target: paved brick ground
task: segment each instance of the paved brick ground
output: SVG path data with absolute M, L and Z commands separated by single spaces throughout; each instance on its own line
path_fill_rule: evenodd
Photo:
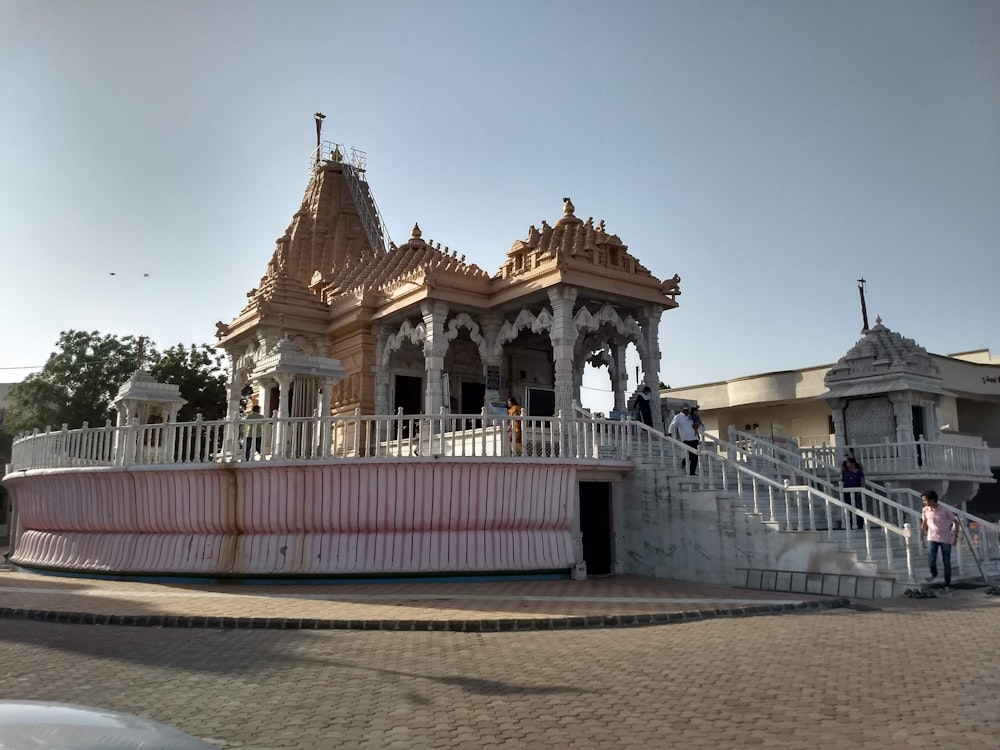
M 86 622 L 186 623 L 213 624 L 221 617 L 227 626 L 261 624 L 285 626 L 411 629 L 415 627 L 486 630 L 511 627 L 524 628 L 619 624 L 643 620 L 736 614 L 802 606 L 837 606 L 847 601 L 824 596 L 768 592 L 632 577 L 620 577 L 582 581 L 550 580 L 495 582 L 254 586 L 119 582 L 8 572 L 0 574 L 0 616 L 36 617 L 56 613 L 87 613 L 96 617 L 74 619 Z
M 1000 600 L 978 591 L 963 591 L 948 599 L 894 600 L 873 611 L 838 609 L 636 628 L 496 633 L 228 630 L 85 626 L 0 619 L 0 696 L 77 702 L 131 712 L 169 723 L 227 749 L 318 748 L 749 748 L 996 749 L 1000 710 L 1000 661 L 992 644 Z

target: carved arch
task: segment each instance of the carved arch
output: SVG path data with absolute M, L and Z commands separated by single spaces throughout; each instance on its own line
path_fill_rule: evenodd
M 235 381 L 241 374 L 245 379 L 249 379 L 249 375 L 253 370 L 256 365 L 260 349 L 256 342 L 252 342 L 247 344 L 239 354 L 234 351 L 227 350 L 230 360 L 230 380 Z
M 553 318 L 551 311 L 547 308 L 542 308 L 538 315 L 534 315 L 526 308 L 522 308 L 513 322 L 506 320 L 500 328 L 493 346 L 493 357 L 499 357 L 502 353 L 503 345 L 517 338 L 521 330 L 528 329 L 537 334 L 546 331 L 552 332 Z
M 382 361 L 378 364 L 383 367 L 388 366 L 391 354 L 400 349 L 403 343 L 408 340 L 413 344 L 419 346 L 426 340 L 426 334 L 423 322 L 414 325 L 408 320 L 404 320 L 399 329 L 395 334 L 391 334 L 387 339 L 382 356 Z
M 640 324 L 630 315 L 623 319 L 610 304 L 605 303 L 595 316 L 585 305 L 575 315 L 573 321 L 577 332 L 578 340 L 581 333 L 597 333 L 604 325 L 609 325 L 627 342 L 634 343 L 640 355 L 645 358 L 648 353 L 644 333 Z
M 480 326 L 468 313 L 462 312 L 450 319 L 445 334 L 445 340 L 449 343 L 457 337 L 460 329 L 464 327 L 469 330 L 470 339 L 477 345 L 480 355 L 482 361 L 485 362 L 487 355 L 487 343 L 480 331 Z

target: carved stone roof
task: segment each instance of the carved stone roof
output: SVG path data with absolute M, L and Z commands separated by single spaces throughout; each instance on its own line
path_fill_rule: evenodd
M 639 280 L 660 284 L 659 280 L 629 252 L 627 247 L 617 235 L 607 233 L 603 219 L 595 225 L 592 217 L 584 221 L 574 215 L 575 208 L 570 198 L 564 198 L 563 216 L 553 227 L 545 221 L 541 221 L 541 229 L 531 226 L 525 239 L 516 241 L 508 252 L 506 261 L 501 267 L 498 275 L 508 279 L 529 273 L 549 258 L 565 261 L 571 259 L 602 269 L 633 275 Z M 672 297 L 680 294 L 678 277 L 663 284 L 664 294 Z
M 440 244 L 435 245 L 422 239 L 422 233 L 418 225 L 414 225 L 410 240 L 401 246 L 392 245 L 383 258 L 376 263 L 362 259 L 352 260 L 336 274 L 315 274 L 311 284 L 312 290 L 322 290 L 324 300 L 331 302 L 340 295 L 356 293 L 360 291 L 379 291 L 389 293 L 395 288 L 408 282 L 427 284 L 444 276 L 449 276 L 478 281 L 484 285 L 488 282 L 489 275 L 475 264 L 466 264 L 464 255 L 460 256 L 446 247 L 442 250 Z
M 318 331 L 331 316 L 338 315 L 372 292 L 367 304 L 393 303 L 410 304 L 440 288 L 471 301 L 471 305 L 510 304 L 524 289 L 536 294 L 542 289 L 568 282 L 606 299 L 614 297 L 673 307 L 680 292 L 678 275 L 661 282 L 633 256 L 617 236 L 607 232 L 603 222 L 583 221 L 575 216 L 572 201 L 564 198 L 564 215 L 552 226 L 543 221 L 541 230 L 530 227 L 527 238 L 514 243 L 501 269 L 493 276 L 456 253 L 424 240 L 417 224 L 407 243 L 384 250 L 371 244 L 361 217 L 377 213 L 366 182 L 345 173 L 348 167 L 335 159 L 315 165 L 300 208 L 283 236 L 279 238 L 259 285 L 247 294 L 248 304 L 230 324 L 217 323 L 217 334 L 223 344 L 248 334 L 268 316 L 285 315 L 281 329 Z
M 830 393 L 825 396 L 859 396 L 903 390 L 914 390 L 933 393 L 945 393 L 940 386 L 942 380 L 928 352 L 913 340 L 906 338 L 883 325 L 878 317 L 875 326 L 866 332 L 853 348 L 832 366 L 823 380 Z
M 307 356 L 286 337 L 281 340 L 275 347 L 258 361 L 253 373 L 254 379 L 281 374 L 286 374 L 340 380 L 344 378 L 346 374 L 339 360 L 322 357 Z
M 149 372 L 140 369 L 135 372 L 120 388 L 112 404 L 123 402 L 144 403 L 158 405 L 174 405 L 181 406 L 188 401 L 181 397 L 179 386 L 175 384 L 161 383 L 153 378 Z

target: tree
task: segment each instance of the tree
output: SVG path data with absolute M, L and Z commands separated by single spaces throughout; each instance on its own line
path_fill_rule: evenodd
M 205 420 L 224 419 L 227 410 L 226 395 L 227 378 L 223 370 L 223 356 L 204 343 L 199 347 L 193 344 L 187 348 L 179 343 L 163 352 L 149 369 L 151 375 L 160 382 L 179 385 L 181 397 L 188 401 L 181 409 L 178 416 L 178 421 L 192 421 L 199 412 Z
M 8 394 L 8 406 L 5 416 L 5 429 L 15 433 L 49 426 L 57 428 L 64 424 L 76 429 L 86 422 L 93 426 L 102 425 L 111 417 L 111 403 L 119 388 L 135 370 L 139 359 L 139 340 L 134 336 L 118 337 L 91 332 L 70 330 L 61 332 L 56 345 L 57 351 L 50 355 L 41 371 L 12 386 Z
M 160 355 L 151 343 L 134 336 L 118 337 L 91 332 L 69 330 L 61 333 L 54 352 L 40 371 L 12 386 L 8 394 L 3 430 L 13 434 L 33 429 L 58 428 L 65 424 L 72 428 L 81 427 L 84 422 L 96 427 L 116 418 L 111 405 L 119 389 L 140 366 L 140 360 L 147 365 L 151 375 L 162 382 L 176 383 L 189 403 L 181 412 L 180 419 L 191 417 L 200 410 L 206 420 L 225 416 L 226 398 L 226 377 L 220 372 L 221 358 L 206 345 L 185 347 L 179 344 Z

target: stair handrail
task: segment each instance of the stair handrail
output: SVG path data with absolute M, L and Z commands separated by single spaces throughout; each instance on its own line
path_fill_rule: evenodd
M 914 514 L 912 507 L 893 500 L 888 493 L 879 494 L 877 484 L 875 490 L 866 487 L 858 488 L 844 488 L 840 481 L 835 482 L 817 475 L 808 474 L 801 466 L 792 465 L 775 457 L 757 453 L 749 454 L 740 445 L 728 442 L 712 436 L 706 436 L 706 441 L 714 443 L 731 457 L 736 456 L 737 464 L 741 463 L 738 458 L 741 453 L 756 456 L 767 461 L 776 469 L 779 476 L 786 476 L 800 480 L 799 483 L 810 484 L 825 491 L 829 495 L 839 498 L 847 508 L 852 507 L 851 499 L 845 499 L 845 492 L 849 495 L 857 493 L 870 499 L 874 517 L 880 525 L 886 523 L 893 523 L 891 516 L 895 514 L 896 526 L 902 527 L 906 525 L 901 516 L 908 516 L 910 520 L 919 522 L 919 513 Z M 849 525 L 846 518 L 842 519 L 845 527 Z
M 740 449 L 735 445 L 710 435 L 705 435 L 703 441 L 716 447 L 715 451 L 697 450 L 642 423 L 634 423 L 641 426 L 643 432 L 671 446 L 671 453 L 681 452 L 687 455 L 698 453 L 700 462 L 704 461 L 710 469 L 706 476 L 697 475 L 693 481 L 703 489 L 713 488 L 717 483 L 713 480 L 716 473 L 720 476 L 723 490 L 729 490 L 728 474 L 724 471 L 715 472 L 711 470 L 716 464 L 730 467 L 740 477 L 745 477 L 754 482 L 762 483 L 773 489 L 801 491 L 802 485 L 793 485 L 787 480 L 778 480 L 756 471 L 745 464 L 730 458 Z M 858 515 L 875 526 L 888 528 L 902 537 L 910 538 L 907 527 L 854 506 L 834 492 L 827 492 L 813 485 L 811 493 L 833 506 L 841 509 L 843 513 Z M 870 496 L 894 506 L 905 512 L 909 508 L 888 498 L 882 498 L 868 491 Z M 818 483 L 834 490 L 837 486 L 819 477 L 808 477 Z M 754 494 L 754 513 L 761 513 L 758 497 Z M 770 520 L 777 521 L 772 506 Z M 832 529 L 828 523 L 828 537 L 832 538 Z M 864 493 L 865 488 L 856 488 Z M 794 468 L 783 463 L 786 468 Z M 741 486 L 737 490 L 743 492 Z
M 850 493 L 856 492 L 871 499 L 874 508 L 888 507 L 911 518 L 911 523 L 919 527 L 921 520 L 921 493 L 909 488 L 894 488 L 889 484 L 883 484 L 865 479 L 865 488 L 848 488 Z M 941 505 L 946 507 L 962 520 L 963 525 L 967 528 L 974 523 L 978 533 L 975 537 L 976 551 L 981 561 L 1000 561 L 1000 524 L 989 521 L 940 500 Z M 795 452 L 764 441 L 761 436 L 736 430 L 730 430 L 730 434 L 743 442 L 765 446 L 767 450 L 793 457 Z M 749 453 L 786 468 L 795 469 L 801 476 L 806 477 L 804 469 L 794 467 L 765 453 Z M 818 459 L 818 454 L 813 454 L 814 461 L 822 467 L 839 471 L 836 465 Z M 958 551 L 958 567 L 963 571 L 967 565 L 960 545 Z M 893 499 L 892 494 L 901 494 L 909 497 L 910 503 L 903 503 Z M 808 479 L 821 484 L 833 484 L 817 475 L 811 475 Z
M 803 483 L 793 484 L 788 480 L 782 480 L 780 487 L 784 490 L 786 505 L 786 530 L 799 531 L 812 531 L 819 535 L 821 530 L 816 527 L 812 498 L 822 501 L 826 519 L 826 539 L 834 542 L 834 512 L 830 509 L 837 509 L 844 532 L 846 545 L 851 549 L 854 533 L 862 533 L 867 560 L 874 560 L 872 532 L 880 527 L 885 540 L 886 566 L 891 569 L 893 565 L 893 537 L 901 543 L 906 560 L 908 581 L 915 581 L 913 563 L 917 542 L 912 523 L 897 517 L 898 524 L 886 518 L 886 513 L 875 514 L 855 507 L 844 498 L 838 482 L 836 494 L 814 485 L 824 485 L 833 491 L 833 484 L 819 477 L 803 474 L 802 470 L 779 461 L 783 467 L 806 480 L 813 479 L 813 484 Z M 741 450 L 738 446 L 706 434 L 706 442 L 715 443 L 715 452 L 705 452 L 709 465 L 714 461 L 726 462 L 737 471 L 737 476 L 750 475 L 768 485 L 771 500 L 770 521 L 775 522 L 773 490 L 779 481 L 755 471 L 736 458 Z M 862 518 L 866 522 L 861 530 L 851 529 L 851 517 Z M 805 494 L 809 520 L 807 528 L 802 507 L 802 494 Z M 795 497 L 795 514 L 797 521 L 793 528 L 791 494 Z M 756 490 L 754 486 L 754 510 L 759 513 Z M 873 493 L 867 493 L 878 502 L 886 501 Z M 900 510 L 906 511 L 905 506 L 900 506 Z M 742 487 L 737 490 L 742 495 Z

